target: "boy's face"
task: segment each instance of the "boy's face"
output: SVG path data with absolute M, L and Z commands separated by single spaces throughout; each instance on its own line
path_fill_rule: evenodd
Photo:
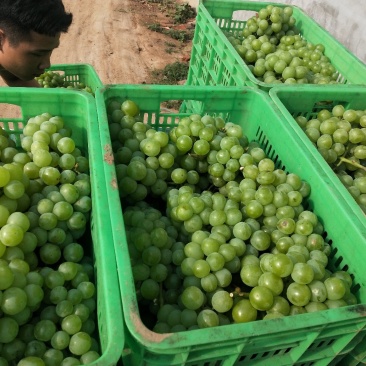
M 43 73 L 46 68 L 50 67 L 50 58 L 53 50 L 59 46 L 60 33 L 54 37 L 44 35 L 31 31 L 29 40 L 19 42 L 16 46 L 10 44 L 5 32 L 0 29 L 0 69 L 4 69 L 19 79 L 25 81 L 31 80 Z

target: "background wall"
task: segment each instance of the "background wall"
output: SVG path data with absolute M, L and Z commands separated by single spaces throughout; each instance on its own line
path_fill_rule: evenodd
M 281 3 L 285 3 L 298 6 L 309 15 L 362 61 L 366 64 L 366 29 L 365 25 L 366 13 L 366 0 L 282 0 L 282 1 L 272 0 L 272 2 Z

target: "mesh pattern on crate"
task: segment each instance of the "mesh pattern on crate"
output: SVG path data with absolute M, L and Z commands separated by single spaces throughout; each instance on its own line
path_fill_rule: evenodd
M 8 133 L 11 140 L 15 142 L 16 146 L 20 146 L 21 139 L 23 135 L 24 122 L 15 120 L 11 120 L 9 121 L 0 121 L 0 127 Z
M 190 67 L 187 80 L 187 85 L 208 85 L 212 86 L 219 85 L 229 86 L 244 85 L 245 78 L 243 69 L 243 75 L 239 72 L 242 68 L 230 55 L 229 45 L 222 39 L 222 35 L 214 33 L 211 28 L 209 23 L 202 16 L 196 25 L 195 35 L 192 47 L 192 54 Z

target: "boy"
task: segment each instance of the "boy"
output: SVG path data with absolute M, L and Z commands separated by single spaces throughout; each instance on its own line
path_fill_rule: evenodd
M 40 87 L 35 78 L 43 73 L 46 68 L 50 67 L 50 58 L 53 50 L 59 46 L 59 40 L 61 32 L 67 32 L 72 20 L 72 13 L 66 13 L 62 0 L 0 0 L 0 75 L 8 86 L 17 86 Z

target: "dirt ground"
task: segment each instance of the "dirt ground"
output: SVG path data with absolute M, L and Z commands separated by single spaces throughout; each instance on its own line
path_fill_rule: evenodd
M 159 7 L 163 1 L 141 0 L 64 0 L 65 7 L 73 14 L 73 23 L 69 29 L 68 33 L 62 35 L 60 47 L 54 51 L 51 60 L 52 64 L 75 63 L 88 63 L 92 65 L 104 84 L 138 84 L 151 82 L 151 72 L 175 61 L 187 62 L 190 54 L 190 42 L 183 43 L 163 34 L 149 30 L 147 26 L 157 22 L 168 28 L 175 27 L 171 19 Z M 179 27 L 192 27 L 194 19 Z M 193 8 L 195 0 L 188 1 L 176 0 L 180 3 L 190 3 Z

